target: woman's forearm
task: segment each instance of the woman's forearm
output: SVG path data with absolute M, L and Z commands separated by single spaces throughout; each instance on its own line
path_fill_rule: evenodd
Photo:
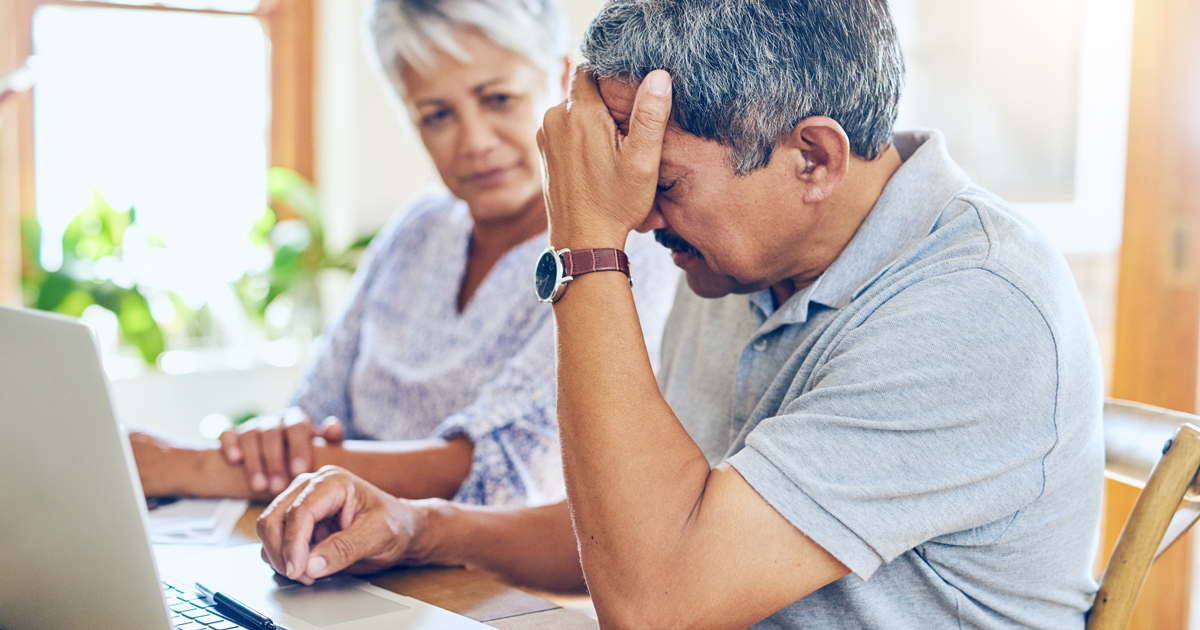
M 346 469 L 393 496 L 408 499 L 441 498 L 448 499 L 454 496 L 469 474 L 473 458 L 473 446 L 469 440 L 460 437 L 449 440 L 433 439 L 387 442 L 361 441 L 346 441 L 339 445 L 323 445 L 320 439 L 314 449 L 314 466 L 335 465 Z
M 338 445 L 327 445 L 319 438 L 313 448 L 314 469 L 326 465 L 336 465 L 347 469 L 394 496 L 411 499 L 420 499 L 433 497 L 452 498 L 469 473 L 474 449 L 465 437 L 447 441 L 439 439 L 393 442 L 348 441 Z M 227 463 L 214 444 L 184 443 L 141 432 L 130 432 L 130 439 L 144 491 L 149 496 L 231 497 L 271 500 L 273 493 L 252 491 L 242 466 Z
M 566 501 L 550 505 L 530 508 L 505 508 L 463 505 L 437 499 L 410 502 L 420 516 L 418 529 L 410 545 L 407 561 L 416 564 L 465 565 L 479 568 L 498 575 L 509 583 L 560 592 L 583 591 L 584 583 L 577 545 Z
M 141 432 L 131 432 L 129 437 L 144 494 L 148 496 L 180 496 L 246 498 L 266 501 L 272 498 L 269 492 L 256 492 L 252 491 L 240 466 L 231 465 L 226 462 L 215 447 L 192 444 L 185 444 Z

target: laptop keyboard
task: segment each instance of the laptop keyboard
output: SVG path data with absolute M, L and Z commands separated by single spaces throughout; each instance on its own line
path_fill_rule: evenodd
M 216 613 L 214 603 L 185 586 L 169 580 L 163 579 L 162 583 L 164 595 L 171 615 L 170 619 L 173 627 L 177 630 L 231 630 L 244 627 Z

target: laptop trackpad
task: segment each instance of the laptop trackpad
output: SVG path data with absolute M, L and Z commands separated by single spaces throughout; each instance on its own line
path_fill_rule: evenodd
M 289 616 L 319 627 L 330 626 L 405 610 L 409 607 L 357 588 L 354 580 L 332 578 L 319 581 L 311 586 L 294 586 L 278 589 L 267 595 L 278 609 Z

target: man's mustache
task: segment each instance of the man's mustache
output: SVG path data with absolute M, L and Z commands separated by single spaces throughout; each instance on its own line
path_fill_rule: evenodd
M 657 242 L 671 250 L 677 252 L 689 254 L 701 259 L 705 257 L 690 243 L 676 234 L 669 232 L 663 228 L 653 230 Z

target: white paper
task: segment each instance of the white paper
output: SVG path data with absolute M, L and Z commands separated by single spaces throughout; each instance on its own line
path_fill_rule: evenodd
M 176 502 L 156 508 L 149 512 L 150 534 L 152 542 L 158 544 L 192 544 L 219 545 L 228 540 L 236 524 L 250 504 L 247 500 L 227 499 L 182 499 Z

